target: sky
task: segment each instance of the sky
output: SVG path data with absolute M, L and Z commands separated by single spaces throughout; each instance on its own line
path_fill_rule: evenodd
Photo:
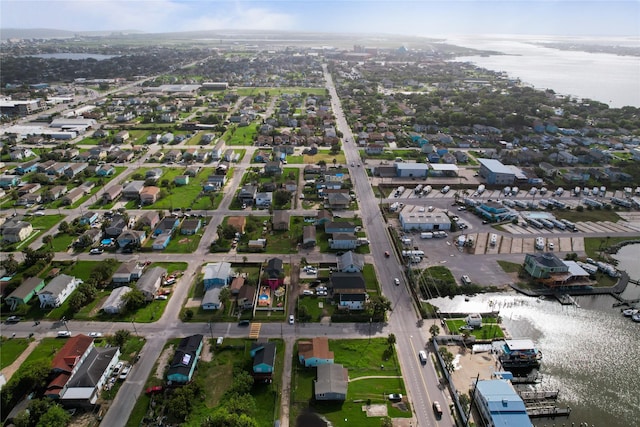
M 308 32 L 377 33 L 435 37 L 449 35 L 502 34 L 577 36 L 640 37 L 640 0 L 613 1 L 591 0 L 389 0 L 253 0 L 133 0 L 0 0 L 0 33 L 3 28 L 45 28 L 78 31 L 111 31 L 134 30 L 150 33 L 235 29 L 302 31 Z

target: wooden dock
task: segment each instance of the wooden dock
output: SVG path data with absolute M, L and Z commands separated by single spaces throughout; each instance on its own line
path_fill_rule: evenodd
M 553 400 L 553 401 L 557 400 L 559 394 L 559 390 L 551 391 L 553 390 L 547 391 L 541 390 L 539 391 L 519 391 L 518 393 L 522 399 L 526 402 L 531 401 L 536 401 L 536 402 L 548 400 Z
M 546 405 L 544 406 L 527 407 L 527 412 L 530 418 L 555 417 L 568 417 L 572 411 L 569 407 L 565 408 L 560 408 L 556 406 L 552 405 Z

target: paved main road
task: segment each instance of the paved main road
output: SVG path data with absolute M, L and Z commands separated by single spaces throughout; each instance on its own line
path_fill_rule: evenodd
M 407 391 L 414 410 L 414 416 L 419 426 L 435 426 L 437 422 L 431 408 L 432 400 L 438 400 L 446 406 L 448 399 L 438 387 L 437 375 L 431 361 L 424 366 L 419 361 L 417 352 L 425 347 L 428 332 L 418 326 L 419 314 L 407 289 L 401 264 L 396 258 L 385 258 L 384 251 L 393 252 L 386 222 L 382 216 L 378 203 L 365 168 L 359 166 L 360 158 L 354 138 L 346 119 L 330 73 L 325 64 L 323 67 L 327 88 L 331 97 L 332 107 L 336 120 L 337 127 L 343 134 L 343 150 L 346 156 L 364 224 L 379 281 L 384 295 L 391 301 L 392 311 L 389 317 L 389 329 L 396 337 L 396 347 Z M 453 418 L 446 412 L 442 418 L 444 425 L 453 425 Z M 393 278 L 399 278 L 403 286 L 395 286 Z

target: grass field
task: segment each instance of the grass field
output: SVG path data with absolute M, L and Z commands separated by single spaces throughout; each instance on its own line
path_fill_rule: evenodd
M 581 212 L 574 210 L 554 210 L 553 213 L 556 218 L 561 219 L 566 219 L 573 222 L 584 222 L 588 221 L 597 222 L 607 221 L 616 223 L 621 219 L 615 211 L 606 209 L 598 209 L 590 210 L 586 209 Z
M 313 382 L 316 377 L 316 369 L 301 367 L 294 355 L 294 370 L 292 380 L 292 397 L 291 420 L 296 419 L 304 410 L 310 410 L 321 414 L 335 425 L 346 425 L 342 420 L 348 420 L 348 426 L 380 426 L 380 418 L 367 417 L 362 408 L 370 398 L 371 404 L 386 404 L 391 417 L 411 417 L 411 410 L 403 411 L 391 405 L 386 396 L 391 393 L 406 393 L 395 353 L 389 355 L 384 353 L 389 347 L 386 338 L 377 338 L 370 340 L 330 340 L 329 345 L 334 354 L 334 361 L 341 364 L 348 369 L 349 381 L 346 402 L 330 402 L 314 401 L 313 396 Z M 361 378 L 367 376 L 381 376 L 386 378 Z
M 469 335 L 474 336 L 479 340 L 485 340 L 497 338 L 504 338 L 504 333 L 502 329 L 495 318 L 482 318 L 482 327 L 469 331 Z M 448 319 L 446 322 L 448 330 L 453 334 L 462 334 L 463 330 L 459 329 L 467 324 L 464 319 Z
M 277 96 L 283 94 L 302 94 L 303 92 L 309 95 L 314 95 L 323 96 L 327 94 L 327 90 L 324 88 L 293 87 L 274 88 L 265 87 L 259 88 L 238 88 L 236 91 L 239 96 L 254 96 L 260 94 L 266 94 L 273 96 Z
M 250 125 L 241 127 L 234 125 L 230 126 L 227 131 L 223 134 L 221 138 L 226 141 L 227 145 L 234 146 L 240 146 L 253 145 L 254 140 L 258 132 L 258 124 L 250 124 Z
M 17 358 L 28 347 L 30 340 L 26 338 L 14 338 L 8 339 L 2 336 L 0 339 L 0 346 L 2 350 L 2 356 L 0 359 L 0 369 L 3 369 L 13 363 Z

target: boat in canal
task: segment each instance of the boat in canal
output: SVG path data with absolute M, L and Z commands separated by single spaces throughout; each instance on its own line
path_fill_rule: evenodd
M 636 314 L 638 314 L 639 310 L 634 308 L 631 308 L 623 310 L 623 315 L 626 317 L 631 317 Z
M 640 313 L 636 313 L 634 314 L 633 314 L 631 318 L 633 322 L 639 322 L 640 324 Z
M 535 346 L 532 340 L 526 339 L 517 339 L 513 340 L 505 340 L 505 342 L 502 346 L 499 358 L 501 364 L 504 369 L 528 369 L 539 368 L 542 357 L 542 354 Z

